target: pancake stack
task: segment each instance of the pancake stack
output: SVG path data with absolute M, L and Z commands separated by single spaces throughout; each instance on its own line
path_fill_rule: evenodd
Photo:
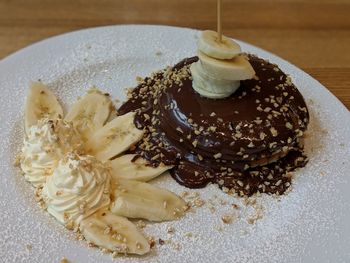
M 242 195 L 250 195 L 258 193 L 283 194 L 291 184 L 291 172 L 297 168 L 305 165 L 307 161 L 302 149 L 302 138 L 309 122 L 309 115 L 304 99 L 289 77 L 276 65 L 250 54 L 238 54 L 248 61 L 255 73 L 252 78 L 238 81 L 240 86 L 226 97 L 218 99 L 208 98 L 193 88 L 194 83 L 191 66 L 198 62 L 198 57 L 185 59 L 173 67 L 157 72 L 141 81 L 138 86 L 129 93 L 129 99 L 119 109 L 119 114 L 136 111 L 135 123 L 138 128 L 146 131 L 142 140 L 132 151 L 147 159 L 152 166 L 157 166 L 161 163 L 174 166 L 171 172 L 173 178 L 181 184 L 191 188 L 199 188 L 211 183 L 218 184 L 223 190 Z

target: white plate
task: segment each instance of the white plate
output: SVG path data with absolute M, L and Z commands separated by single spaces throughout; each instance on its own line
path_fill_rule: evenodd
M 160 246 L 147 257 L 120 257 L 119 262 L 311 262 L 350 262 L 350 229 L 349 225 L 350 209 L 349 159 L 350 153 L 350 115 L 348 110 L 323 86 L 304 72 L 287 62 L 259 48 L 240 42 L 244 51 L 254 53 L 277 64 L 290 75 L 306 99 L 311 112 L 311 122 L 306 146 L 310 160 L 306 167 L 298 171 L 292 190 L 289 194 L 278 199 L 265 195 L 256 201 L 263 206 L 264 216 L 253 225 L 246 223 L 250 213 L 254 213 L 253 208 L 244 206 L 236 212 L 241 216 L 235 223 L 226 225 L 221 222 L 221 215 L 235 211 L 231 206 L 218 204 L 214 214 L 208 208 L 209 198 L 214 198 L 217 204 L 222 199 L 231 203 L 240 201 L 224 194 L 214 185 L 197 190 L 207 204 L 177 222 L 150 224 L 146 227 L 145 233 L 164 240 L 171 239 L 173 243 Z M 22 142 L 22 115 L 28 84 L 32 80 L 40 79 L 49 85 L 67 106 L 90 86 L 95 85 L 121 99 L 125 98 L 123 88 L 136 85 L 135 76 L 145 76 L 155 70 L 161 69 L 195 53 L 198 30 L 159 26 L 112 26 L 75 32 L 48 39 L 17 52 L 0 62 L 0 140 L 1 144 L 0 159 L 0 262 L 58 262 L 64 256 L 72 262 L 113 262 L 112 258 L 86 246 L 84 242 L 76 241 L 73 234 L 66 230 L 47 214 L 40 210 L 34 200 L 33 190 L 12 164 Z M 170 178 L 165 176 L 153 182 L 179 193 L 185 190 Z M 173 236 L 166 233 L 169 226 L 176 228 Z M 190 231 L 194 237 L 185 236 Z

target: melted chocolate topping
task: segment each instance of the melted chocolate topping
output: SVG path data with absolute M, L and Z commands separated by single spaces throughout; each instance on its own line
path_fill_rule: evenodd
M 250 54 L 248 58 L 256 73 L 254 79 L 241 81 L 241 86 L 233 95 L 228 98 L 218 100 L 208 99 L 201 96 L 193 90 L 191 77 L 189 69 L 190 64 L 197 61 L 197 57 L 186 59 L 173 67 L 157 73 L 141 82 L 129 95 L 129 100 L 123 104 L 119 110 L 119 114 L 124 114 L 130 111 L 137 111 L 135 122 L 137 127 L 146 131 L 145 136 L 133 151 L 147 159 L 151 165 L 157 166 L 160 162 L 175 166 L 171 171 L 172 177 L 181 184 L 191 188 L 203 187 L 211 182 L 230 189 L 241 195 L 250 195 L 257 192 L 261 192 L 282 194 L 290 185 L 291 178 L 289 172 L 306 164 L 306 160 L 298 141 L 306 129 L 309 121 L 308 111 L 303 98 L 288 76 L 283 73 L 277 66 Z

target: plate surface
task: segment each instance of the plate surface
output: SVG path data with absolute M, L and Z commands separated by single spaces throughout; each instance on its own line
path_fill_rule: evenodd
M 198 192 L 206 204 L 189 213 L 182 219 L 175 222 L 148 224 L 144 231 L 150 236 L 167 241 L 165 245 L 158 245 L 154 252 L 144 257 L 120 257 L 117 262 L 316 262 L 350 262 L 350 190 L 350 161 L 350 115 L 348 110 L 321 84 L 296 67 L 276 56 L 240 41 L 243 51 L 256 54 L 277 64 L 290 76 L 307 101 L 312 116 L 306 143 L 306 149 L 310 160 L 307 166 L 297 172 L 292 189 L 288 194 L 279 198 L 264 195 L 255 201 L 264 215 L 253 224 L 247 222 L 258 213 L 254 208 L 241 204 L 242 200 L 223 194 L 216 186 L 210 185 L 204 189 L 189 190 L 179 185 L 166 175 L 153 182 L 178 193 L 185 191 Z M 135 76 L 144 76 L 196 53 L 196 40 L 200 32 L 194 30 L 161 26 L 135 26 L 131 25 L 96 28 L 66 34 L 43 41 L 19 51 L 0 62 L 0 140 L 2 144 L 0 154 L 0 209 L 1 213 L 0 234 L 0 262 L 58 262 L 64 256 L 72 262 L 116 262 L 110 256 L 101 254 L 98 250 L 89 248 L 85 243 L 75 240 L 74 234 L 66 230 L 36 205 L 32 188 L 13 166 L 14 159 L 20 148 L 23 136 L 23 110 L 29 81 L 40 79 L 54 91 L 65 106 L 69 105 L 89 87 L 95 85 L 120 100 L 125 100 L 125 88 L 135 86 Z M 226 214 L 232 215 L 236 218 L 232 224 L 223 224 L 221 217 Z M 166 233 L 169 227 L 176 229 L 173 234 Z M 238 204 L 241 209 L 232 209 L 232 203 Z

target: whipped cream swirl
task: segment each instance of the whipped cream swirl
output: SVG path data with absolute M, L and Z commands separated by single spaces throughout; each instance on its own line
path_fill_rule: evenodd
M 61 119 L 53 120 L 45 118 L 38 121 L 36 125 L 31 126 L 25 139 L 21 155 L 21 168 L 24 173 L 25 179 L 30 182 L 36 187 L 43 185 L 45 182 L 47 177 L 51 175 L 58 162 L 66 152 L 75 150 L 79 151 L 82 147 L 80 138 L 71 124 Z
M 42 190 L 42 197 L 47 207 L 47 211 L 52 215 L 60 222 L 70 228 L 79 224 L 81 220 L 87 217 L 102 208 L 107 207 L 110 203 L 110 173 L 107 167 L 101 162 L 94 157 L 89 155 L 81 156 L 74 153 L 68 153 L 58 164 L 52 176 L 48 177 L 45 185 Z

